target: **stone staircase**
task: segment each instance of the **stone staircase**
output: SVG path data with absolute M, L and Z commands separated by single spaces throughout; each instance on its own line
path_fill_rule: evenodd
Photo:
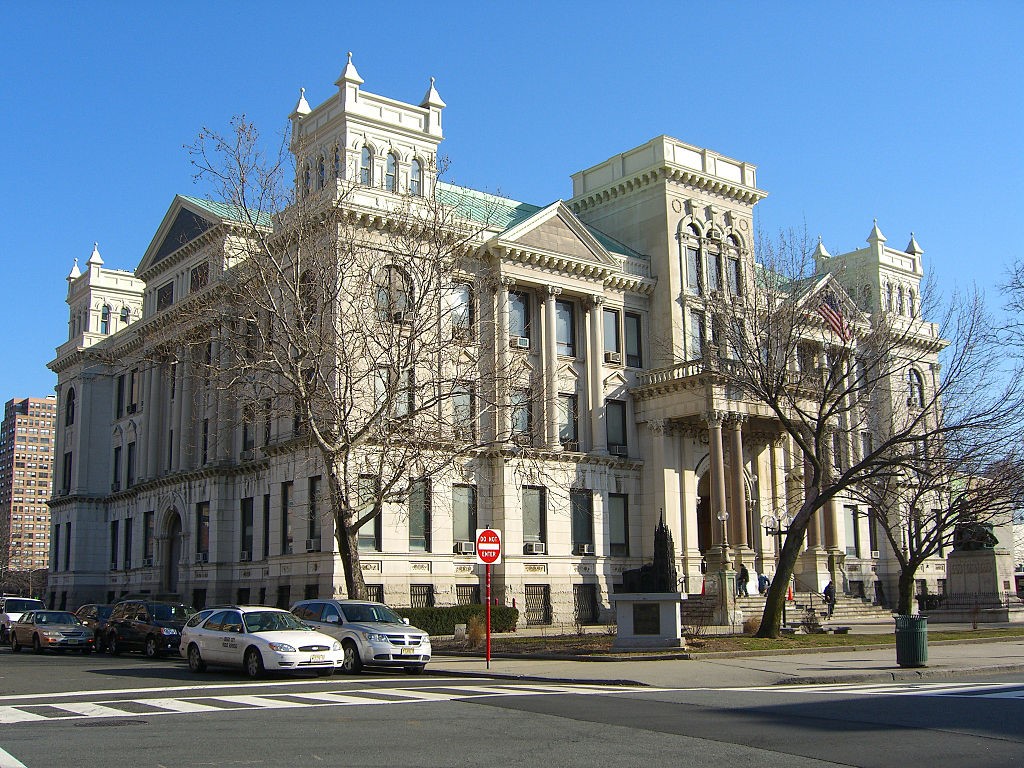
M 872 623 L 892 620 L 893 613 L 884 607 L 876 605 L 863 598 L 844 595 L 838 598 L 832 617 L 827 621 L 832 624 Z M 827 609 L 822 596 L 816 593 L 799 592 L 794 594 L 794 600 L 786 603 L 787 619 L 790 624 L 800 623 L 809 607 L 818 615 L 820 621 L 826 621 Z M 745 617 L 763 613 L 765 600 L 763 596 L 755 594 L 748 597 L 737 598 L 737 604 Z

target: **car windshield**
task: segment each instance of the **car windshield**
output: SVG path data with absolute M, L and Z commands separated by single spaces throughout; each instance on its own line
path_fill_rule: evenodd
M 107 619 L 111 614 L 112 610 L 112 606 L 108 605 L 101 605 L 97 607 L 97 618 L 102 620 L 103 619 Z
M 37 611 L 35 614 L 35 624 L 75 624 L 79 623 L 76 617 L 71 612 L 53 611 Z
M 293 614 L 283 611 L 254 611 L 245 613 L 243 617 L 247 632 L 251 633 L 294 630 L 301 631 L 310 629 L 297 619 Z
M 384 605 L 374 604 L 348 604 L 341 607 L 347 621 L 359 623 L 403 623 L 402 618 L 390 608 Z
M 42 601 L 34 599 L 27 599 L 7 598 L 4 602 L 4 611 L 7 613 L 21 613 L 44 608 Z
M 192 608 L 182 605 L 154 604 L 148 604 L 148 608 L 156 620 L 169 621 L 185 621 L 195 612 Z

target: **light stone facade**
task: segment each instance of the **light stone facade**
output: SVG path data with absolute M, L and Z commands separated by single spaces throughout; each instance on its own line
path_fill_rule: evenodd
M 349 183 L 356 204 L 383 212 L 396 194 L 433 195 L 479 225 L 478 246 L 496 266 L 497 279 L 474 287 L 478 316 L 495 315 L 497 356 L 524 355 L 541 383 L 529 461 L 510 455 L 468 463 L 432 480 L 430 529 L 426 549 L 412 547 L 407 510 L 392 504 L 383 514 L 379 550 L 360 551 L 365 579 L 385 601 L 399 606 L 426 599 L 441 605 L 479 599 L 484 572 L 455 531 L 451 512 L 453 485 L 475 486 L 478 522 L 504 530 L 504 562 L 493 570 L 497 600 L 525 609 L 528 622 L 608 619 L 609 595 L 624 571 L 651 560 L 655 525 L 662 515 L 674 534 L 683 591 L 701 592 L 703 560 L 723 541 L 712 507 L 728 508 L 729 562 L 773 573 L 776 541 L 759 524 L 762 515 L 788 506 L 801 470 L 767 407 L 718 388 L 701 362 L 699 339 L 711 335 L 705 295 L 713 291 L 741 291 L 753 270 L 753 207 L 767 194 L 757 187 L 756 167 L 663 135 L 572 176 L 572 199 L 540 207 L 444 184 L 434 175 L 445 106 L 432 82 L 419 106 L 368 93 L 350 58 L 330 99 L 312 109 L 303 94 L 291 116 L 299 186 L 312 192 Z M 69 337 L 50 366 L 59 376 L 58 403 L 75 393 L 80 411 L 73 424 L 58 429 L 56 463 L 70 468 L 54 485 L 50 591 L 55 606 L 113 599 L 127 593 L 174 594 L 200 605 L 234 600 L 285 605 L 304 597 L 345 594 L 331 520 L 323 519 L 317 536 L 307 536 L 310 479 L 322 474 L 317 452 L 292 439 L 292 420 L 274 419 L 251 448 L 226 393 L 199 395 L 202 383 L 185 344 L 171 359 L 146 354 L 156 343 L 165 349 L 177 332 L 168 310 L 215 278 L 236 233 L 230 207 L 178 195 L 133 274 L 104 269 L 97 248 L 83 272 L 68 276 Z M 881 536 L 870 531 L 864 506 L 839 499 L 812 521 L 796 578 L 801 588 L 819 590 L 835 571 L 848 591 L 895 598 L 895 572 Z M 865 249 L 834 257 L 819 249 L 819 270 L 865 312 L 897 312 L 935 332 L 914 315 L 922 272 L 920 248 L 913 239 L 905 252 L 889 248 L 876 225 Z M 541 529 L 525 530 L 524 488 L 544 487 Z M 529 317 L 525 336 L 509 324 L 517 301 Z M 934 592 L 944 574 L 938 560 L 923 572 Z M 577 413 L 573 430 L 566 427 L 565 407 Z M 701 281 L 700 295 L 686 288 Z

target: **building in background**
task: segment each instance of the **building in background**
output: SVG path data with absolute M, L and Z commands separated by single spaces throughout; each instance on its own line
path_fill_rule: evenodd
M 47 503 L 52 491 L 53 463 L 56 419 L 56 400 L 52 397 L 11 399 L 5 405 L 3 422 L 0 428 L 0 590 L 25 594 L 37 591 L 42 587 L 42 579 L 36 584 L 31 574 L 47 569 L 49 561 L 50 515 Z

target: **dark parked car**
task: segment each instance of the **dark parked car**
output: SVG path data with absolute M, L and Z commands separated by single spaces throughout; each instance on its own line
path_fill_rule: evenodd
M 178 652 L 181 631 L 186 621 L 195 613 L 194 609 L 182 603 L 141 600 L 128 600 L 115 604 L 106 625 L 105 640 L 107 651 L 112 655 L 119 655 L 122 651 L 141 650 L 147 657 L 154 658 L 166 653 Z
M 97 652 L 105 652 L 105 629 L 114 605 L 106 604 L 87 604 L 82 606 L 75 612 L 75 616 L 86 626 L 93 630 L 95 639 L 95 648 Z
M 48 649 L 62 651 L 66 649 L 77 650 L 83 653 L 91 653 L 94 641 L 93 633 L 79 621 L 72 613 L 65 611 L 36 610 L 25 613 L 11 626 L 10 635 L 11 650 L 16 653 L 24 647 L 31 647 L 36 654 Z

